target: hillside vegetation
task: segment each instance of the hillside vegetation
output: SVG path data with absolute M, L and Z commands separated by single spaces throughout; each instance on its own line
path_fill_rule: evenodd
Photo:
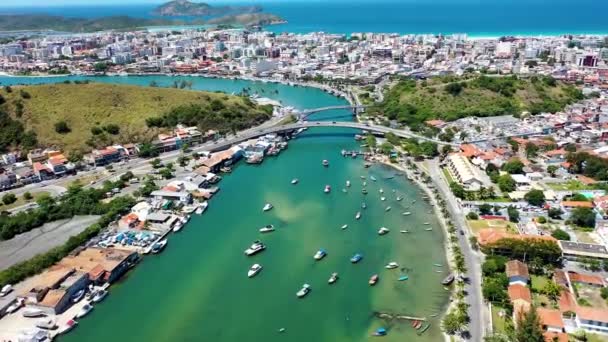
M 442 119 L 448 121 L 470 116 L 493 116 L 510 114 L 516 116 L 526 111 L 536 114 L 542 112 L 555 112 L 561 110 L 567 105 L 583 98 L 582 93 L 575 87 L 561 83 L 550 77 L 533 77 L 529 79 L 519 79 L 515 76 L 501 77 L 476 76 L 469 78 L 443 77 L 419 81 L 409 79 L 400 81 L 386 93 L 384 101 L 368 111 L 373 114 L 383 115 L 392 120 L 396 120 L 412 126 L 417 126 L 429 119 Z
M 270 118 L 273 109 L 266 106 L 257 106 L 247 98 L 217 93 L 177 89 L 93 83 L 62 84 L 41 85 L 6 88 L 0 92 L 5 102 L 0 107 L 0 114 L 5 113 L 5 120 L 13 126 L 21 126 L 22 131 L 30 130 L 35 134 L 39 146 L 55 146 L 70 152 L 76 151 L 85 152 L 95 147 L 100 147 L 113 143 L 139 142 L 151 140 L 161 131 L 174 127 L 178 123 L 198 126 L 204 131 L 210 129 L 225 131 L 242 129 L 262 122 Z M 6 149 L 16 145 L 23 145 L 20 139 L 8 137 L 3 140 L 3 135 L 7 134 L 4 129 L 0 134 L 0 142 L 7 140 L 14 142 L 0 147 Z

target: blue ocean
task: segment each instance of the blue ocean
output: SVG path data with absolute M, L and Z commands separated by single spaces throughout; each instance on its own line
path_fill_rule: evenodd
M 270 27 L 271 31 L 302 33 L 317 31 L 348 34 L 354 32 L 419 33 L 447 34 L 452 33 L 466 33 L 472 36 L 527 35 L 546 35 L 587 33 L 608 34 L 608 21 L 606 17 L 608 10 L 608 1 L 604 0 L 454 0 L 356 0 L 352 1 L 340 0 L 294 0 L 241 1 L 210 2 L 214 5 L 225 4 L 257 4 L 263 6 L 265 12 L 276 14 L 286 19 L 289 23 Z M 94 17 L 114 15 L 126 15 L 138 17 L 151 17 L 151 12 L 157 4 L 146 4 L 142 5 L 119 5 L 44 7 L 0 7 L 0 13 L 41 13 L 77 17 Z

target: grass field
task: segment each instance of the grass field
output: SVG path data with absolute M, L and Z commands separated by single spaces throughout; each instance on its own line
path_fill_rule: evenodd
M 118 125 L 121 131 L 117 134 L 103 133 L 103 140 L 98 135 L 95 141 L 105 145 L 116 142 L 120 143 L 144 141 L 156 136 L 158 129 L 149 129 L 145 122 L 146 118 L 157 117 L 180 105 L 196 104 L 205 105 L 217 99 L 229 110 L 236 112 L 247 108 L 244 98 L 224 94 L 178 89 L 92 83 L 88 84 L 55 84 L 15 87 L 11 93 L 1 92 L 6 101 L 3 106 L 14 118 L 24 123 L 27 128 L 35 130 L 40 145 L 47 147 L 54 146 L 68 151 L 92 149 L 85 142 L 93 137 L 92 127 L 102 127 L 109 124 Z M 62 120 L 66 121 L 71 131 L 66 134 L 56 133 L 54 124 Z M 17 103 L 22 103 L 23 107 L 22 115 L 18 114 Z M 27 92 L 31 98 L 24 98 L 20 90 Z
M 448 169 L 444 167 L 443 169 L 442 167 L 442 171 L 448 183 L 449 184 L 454 181 L 453 178 L 450 173 Z
M 473 234 L 477 235 L 481 230 L 491 228 L 499 230 L 505 232 L 510 232 L 514 233 L 516 230 L 513 224 L 507 221 L 501 220 L 467 220 L 469 226 Z
M 22 195 L 17 196 L 17 201 L 11 204 L 7 205 L 5 205 L 0 202 L 0 211 L 5 210 L 7 210 L 25 205 L 25 204 L 34 202 L 39 198 L 46 195 L 49 195 L 49 192 L 45 191 L 41 191 L 37 192 L 32 192 L 31 194 L 33 198 L 32 200 L 26 201 Z
M 577 180 L 568 180 L 570 181 L 559 183 L 547 183 L 546 185 L 549 187 L 553 190 L 564 191 L 587 190 L 592 190 L 597 188 L 591 185 L 586 185 L 583 183 Z
M 499 313 L 504 310 L 501 306 L 492 305 L 492 323 L 493 329 L 495 333 L 504 333 L 505 331 L 506 319 L 510 318 L 506 316 L 504 314 L 502 318 Z
M 549 280 L 546 276 L 531 275 L 531 286 L 533 290 L 537 292 L 541 292 L 543 288 L 547 283 Z

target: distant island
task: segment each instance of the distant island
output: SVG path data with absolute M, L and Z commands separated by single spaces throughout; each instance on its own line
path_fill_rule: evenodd
M 173 0 L 175 1 L 170 1 L 157 7 L 153 12 L 153 14 L 163 16 L 222 16 L 258 13 L 262 11 L 262 7 L 258 6 L 212 6 L 206 3 L 202 3 L 185 0 Z

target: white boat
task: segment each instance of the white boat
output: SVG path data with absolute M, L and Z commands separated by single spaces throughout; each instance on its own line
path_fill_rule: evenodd
M 320 260 L 324 258 L 327 254 L 327 252 L 323 249 L 319 249 L 314 256 L 315 261 L 316 260 Z
M 426 225 L 430 225 L 430 222 L 425 222 L 422 224 Z
M 343 230 L 348 228 L 348 224 L 344 224 L 341 228 Z
M 98 303 L 102 301 L 108 294 L 108 291 L 104 290 L 99 290 L 92 298 L 92 302 L 94 303 Z
M 367 183 L 365 180 L 362 185 L 364 188 L 367 184 Z
M 41 321 L 36 322 L 35 326 L 42 329 L 46 329 L 48 330 L 55 329 L 57 325 L 55 319 L 51 318 L 46 318 L 48 319 L 39 320 Z
M 42 310 L 33 308 L 28 308 L 22 312 L 22 317 L 33 318 L 47 316 L 47 313 Z
M 411 212 L 405 212 L 401 214 L 406 216 L 408 215 L 411 215 Z
M 71 299 L 73 303 L 77 303 L 78 302 L 84 297 L 85 293 L 85 289 L 82 289 L 74 294 Z
M 164 239 L 152 245 L 151 251 L 153 254 L 157 254 L 161 252 L 166 246 L 168 242 L 166 241 L 168 240 Z
M 370 176 L 370 179 L 375 182 L 376 181 L 378 180 L 373 176 Z
M 93 306 L 89 303 L 86 303 L 76 315 L 75 317 L 78 319 L 83 317 L 87 315 L 93 310 Z
M 389 231 L 389 229 L 385 227 L 381 227 L 378 231 L 379 236 L 380 235 L 384 235 L 388 233 Z
M 432 231 L 432 228 L 426 228 L 425 231 Z
M 262 269 L 262 266 L 259 264 L 254 264 L 249 270 L 247 275 L 248 275 L 249 278 L 253 277 L 259 273 Z
M 64 326 L 59 329 L 58 334 L 64 334 L 70 331 L 74 328 L 75 328 L 78 323 L 75 320 L 71 319 L 67 321 L 65 326 Z
M 274 231 L 275 229 L 273 225 L 271 224 L 269 224 L 259 229 L 259 232 L 263 233 L 270 232 Z
M 409 231 L 407 230 L 401 230 L 400 233 L 409 233 Z
M 178 232 L 182 229 L 183 225 L 183 222 L 182 221 L 178 221 L 172 229 L 173 232 Z
M 396 199 L 397 201 L 401 201 L 402 199 L 403 198 L 398 196 Z
M 17 300 L 6 309 L 6 313 L 8 314 L 13 313 L 19 310 L 24 304 L 25 300 L 22 298 L 17 298 Z
M 331 284 L 335 283 L 338 279 L 338 273 L 334 273 L 336 272 L 332 273 L 329 279 L 328 278 L 328 283 Z
M 294 178 L 293 180 L 292 178 L 291 184 L 295 185 L 296 184 L 300 181 L 296 178 Z
M 367 207 L 366 203 L 364 201 L 361 205 L 362 210 L 363 209 L 366 209 Z
M 296 293 L 297 297 L 301 298 L 307 295 L 311 290 L 311 288 L 309 284 L 304 284 L 302 288 Z
M 382 200 L 380 201 L 384 201 L 387 199 L 384 197 L 379 198 Z
M 384 193 L 384 191 L 381 187 L 381 189 L 379 189 L 379 193 Z
M 263 211 L 268 211 L 272 209 L 273 208 L 272 204 L 268 203 L 267 202 L 263 208 Z
M 195 212 L 195 213 L 200 215 L 200 214 L 204 213 L 204 212 L 208 207 L 208 203 L 209 202 L 205 201 L 201 203 L 200 203 Z
M 350 187 L 351 185 L 350 181 L 348 179 L 346 182 L 346 187 Z
M 185 206 L 180 210 L 183 212 L 187 214 L 190 214 L 194 212 L 197 208 L 196 206 Z
M 329 161 L 327 160 L 323 160 L 322 163 L 322 165 L 326 167 L 329 166 Z
M 397 262 L 390 262 L 384 267 L 387 269 L 394 269 L 400 266 L 398 264 Z
M 244 253 L 248 256 L 251 256 L 258 253 L 259 252 L 263 251 L 266 247 L 261 241 L 257 240 L 253 242 L 253 244 L 247 249 L 246 249 Z
M 385 211 L 390 211 L 391 209 L 391 207 L 389 206 L 385 208 Z
M 325 194 L 326 193 L 330 193 L 331 189 L 331 186 L 330 185 L 326 185 L 324 189 Z
M 361 212 L 357 212 L 355 217 L 358 221 L 361 217 Z

